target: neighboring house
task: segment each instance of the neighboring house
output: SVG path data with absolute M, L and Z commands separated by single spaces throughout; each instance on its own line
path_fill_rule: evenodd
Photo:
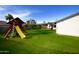
M 51 24 L 47 24 L 47 29 L 53 29 L 53 26 Z
M 0 21 L 0 33 L 3 33 L 8 29 L 9 25 L 10 24 L 6 24 L 8 23 L 4 21 Z
M 40 24 L 42 29 L 47 29 L 47 24 Z
M 54 26 L 53 22 L 51 23 L 40 24 L 41 26 L 41 28 L 46 29 L 53 29 L 53 24 Z
M 56 23 L 54 21 L 53 26 L 53 30 L 56 30 Z
M 62 35 L 66 35 L 75 36 L 79 36 L 79 13 L 78 13 L 71 15 L 60 20 L 56 22 L 56 33 Z
M 31 28 L 29 25 L 25 24 L 24 23 L 23 28 L 26 30 L 30 30 Z

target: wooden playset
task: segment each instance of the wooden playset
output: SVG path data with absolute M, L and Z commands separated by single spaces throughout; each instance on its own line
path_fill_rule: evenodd
M 14 19 L 12 19 L 7 23 L 10 25 L 8 29 L 6 30 L 4 34 L 4 38 L 5 38 L 16 29 L 17 32 L 22 39 L 26 37 L 23 32 L 23 28 L 22 25 L 24 22 L 20 19 L 18 17 Z

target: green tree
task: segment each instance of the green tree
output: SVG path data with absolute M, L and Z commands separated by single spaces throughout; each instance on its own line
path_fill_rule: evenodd
M 26 23 L 29 25 L 30 23 L 29 19 Z
M 31 20 L 31 24 L 36 25 L 36 21 L 35 20 Z
M 10 20 L 9 21 L 15 18 L 10 14 L 9 13 L 6 17 L 5 15 L 6 20 Z
M 26 22 L 28 26 L 32 29 L 37 29 L 38 28 L 36 24 L 36 21 L 32 19 L 31 19 Z
M 36 25 L 36 21 L 33 19 L 31 19 L 26 22 L 27 24 Z

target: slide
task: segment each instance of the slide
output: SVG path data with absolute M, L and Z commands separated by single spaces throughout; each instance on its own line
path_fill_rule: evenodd
M 22 39 L 26 37 L 21 30 L 19 26 L 15 26 L 16 30 Z

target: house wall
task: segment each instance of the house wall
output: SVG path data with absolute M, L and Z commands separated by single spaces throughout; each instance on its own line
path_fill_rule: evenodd
M 8 29 L 9 25 L 0 25 L 0 34 L 3 33 Z
M 71 18 L 57 23 L 56 26 L 56 33 L 62 35 L 66 35 L 75 36 L 79 36 L 79 15 L 78 15 L 76 16 L 75 16 Z

